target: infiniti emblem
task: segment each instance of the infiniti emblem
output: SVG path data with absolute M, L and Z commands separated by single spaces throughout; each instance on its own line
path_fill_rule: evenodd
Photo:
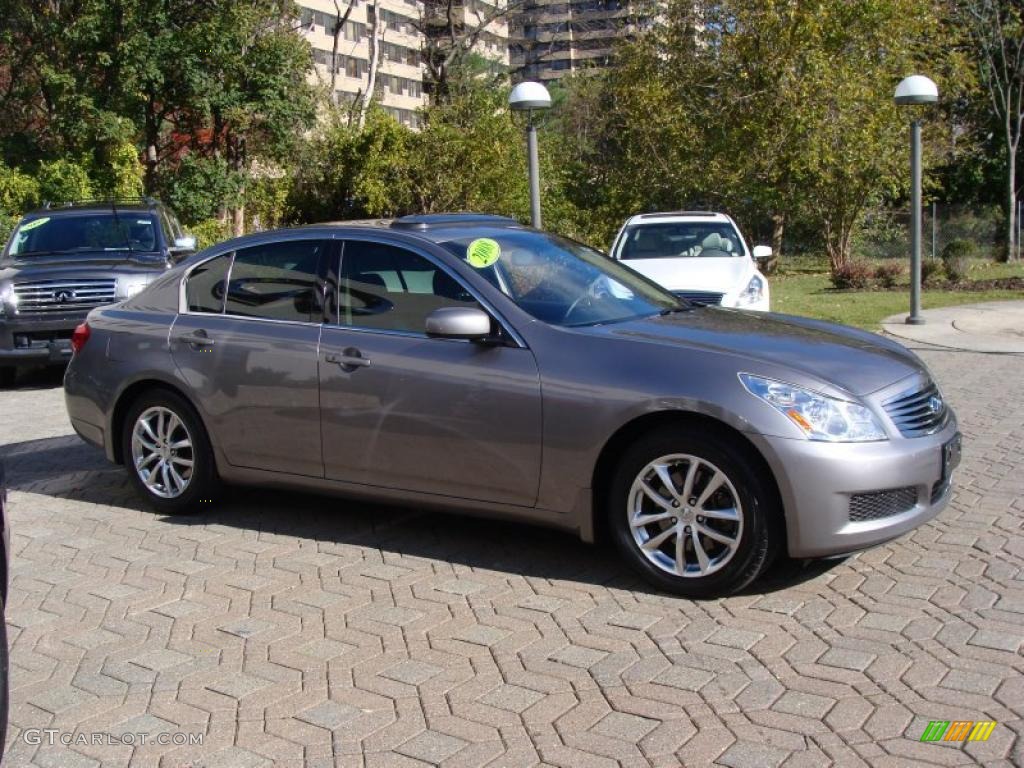
M 928 408 L 932 414 L 937 414 L 941 412 L 943 405 L 942 399 L 938 396 L 930 396 L 928 403 Z
M 55 301 L 60 304 L 64 304 L 69 302 L 75 298 L 75 294 L 73 291 L 64 289 L 54 292 L 53 296 Z

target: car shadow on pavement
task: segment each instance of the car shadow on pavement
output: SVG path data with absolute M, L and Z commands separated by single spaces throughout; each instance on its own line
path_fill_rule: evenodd
M 619 562 L 610 544 L 587 545 L 569 533 L 535 526 L 302 492 L 232 487 L 215 507 L 196 515 L 160 518 L 173 526 L 219 525 L 320 542 L 327 552 L 332 544 L 361 547 L 530 577 L 580 582 L 603 587 L 657 593 Z M 102 452 L 71 435 L 0 445 L 0 455 L 6 466 L 9 489 L 154 515 L 134 489 L 124 468 L 108 463 Z M 836 565 L 837 560 L 807 563 L 782 558 L 743 594 L 758 594 L 785 589 L 820 576 Z

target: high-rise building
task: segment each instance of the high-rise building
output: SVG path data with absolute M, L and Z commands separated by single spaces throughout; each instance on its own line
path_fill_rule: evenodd
M 614 45 L 619 40 L 632 37 L 651 26 L 657 20 L 657 4 L 652 0 L 525 0 L 512 16 L 510 36 L 511 68 L 518 78 L 550 82 L 587 67 L 605 66 L 609 63 Z
M 444 45 L 453 33 L 473 41 L 472 49 L 501 66 L 509 65 L 508 20 L 503 12 L 495 12 L 507 0 L 457 0 L 452 7 L 453 19 L 449 29 L 447 14 L 448 4 L 432 0 L 306 0 L 299 0 L 301 30 L 313 47 L 316 81 L 333 89 L 333 99 L 339 103 L 361 98 L 369 86 L 371 63 L 375 47 L 378 63 L 374 88 L 379 104 L 403 124 L 416 127 L 419 119 L 417 110 L 426 104 L 424 54 L 427 33 L 444 36 Z M 379 15 L 377 43 L 372 39 L 375 19 Z M 335 33 L 342 18 L 343 22 L 337 36 L 337 47 L 335 56 Z M 438 15 L 443 7 L 443 18 Z
M 315 75 L 319 82 L 334 89 L 333 98 L 339 103 L 360 98 L 368 88 L 373 41 L 372 37 L 375 12 L 380 14 L 377 46 L 378 63 L 374 89 L 383 108 L 404 124 L 416 127 L 418 123 L 417 109 L 425 105 L 423 85 L 422 38 L 419 28 L 422 5 L 415 0 L 377 0 L 375 4 L 361 0 L 339 0 L 337 7 L 334 0 L 300 0 L 302 31 L 313 47 Z M 334 38 L 339 19 L 339 6 L 342 16 L 349 14 L 338 34 L 337 57 L 334 56 Z M 332 59 L 337 64 L 332 72 Z

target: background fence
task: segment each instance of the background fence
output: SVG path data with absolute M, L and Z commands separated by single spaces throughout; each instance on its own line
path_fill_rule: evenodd
M 1005 241 L 1003 212 L 998 206 L 969 206 L 935 203 L 926 206 L 923 212 L 922 256 L 940 258 L 952 242 L 961 241 L 954 247 L 976 258 L 997 259 Z M 910 211 L 879 210 L 869 213 L 864 225 L 857 234 L 853 247 L 855 257 L 867 259 L 909 258 Z

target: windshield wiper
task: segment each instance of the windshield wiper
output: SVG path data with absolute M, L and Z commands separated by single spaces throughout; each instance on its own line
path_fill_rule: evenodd
M 678 306 L 664 309 L 659 312 L 659 316 L 666 316 L 678 313 L 682 313 L 691 311 L 700 305 L 691 305 L 689 304 L 683 305 L 682 304 Z

